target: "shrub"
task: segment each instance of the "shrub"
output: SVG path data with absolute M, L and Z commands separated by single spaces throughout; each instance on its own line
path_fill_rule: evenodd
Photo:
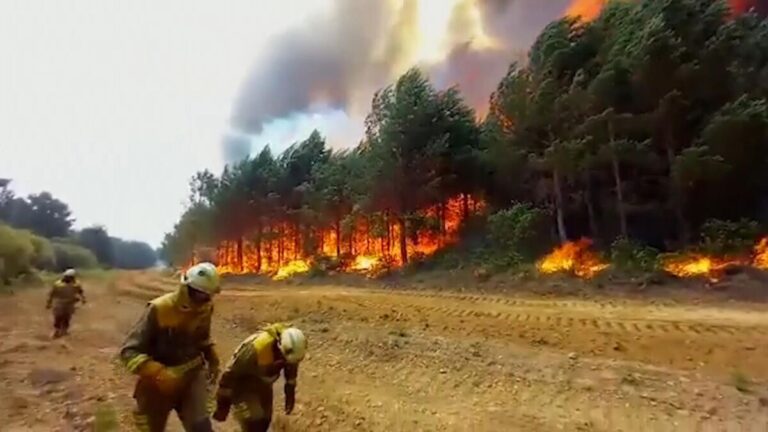
M 627 271 L 650 271 L 655 268 L 658 260 L 659 251 L 653 248 L 626 237 L 619 237 L 611 244 L 611 261 L 616 268 Z
M 714 219 L 709 219 L 701 227 L 702 248 L 703 252 L 715 255 L 738 255 L 749 253 L 760 232 L 760 228 L 757 222 L 746 219 L 742 219 L 738 221 L 725 221 Z
M 20 274 L 28 272 L 31 268 L 34 251 L 34 247 L 28 235 L 20 231 L 0 223 L 0 279 L 0 283 L 7 282 L 12 278 Z
M 507 251 L 509 256 L 514 258 L 514 261 L 521 260 L 532 260 L 549 249 L 547 215 L 545 211 L 528 204 L 516 203 L 510 208 L 499 211 L 489 216 L 488 221 L 489 236 L 495 247 Z
M 61 271 L 69 268 L 86 269 L 90 269 L 98 267 L 98 261 L 95 255 L 89 250 L 83 247 L 69 243 L 63 243 L 56 241 L 52 243 L 55 256 L 57 270 Z
M 40 270 L 55 270 L 56 266 L 55 254 L 51 242 L 47 239 L 36 235 L 30 231 L 21 231 L 21 235 L 26 235 L 33 247 L 33 255 L 31 261 L 32 266 Z

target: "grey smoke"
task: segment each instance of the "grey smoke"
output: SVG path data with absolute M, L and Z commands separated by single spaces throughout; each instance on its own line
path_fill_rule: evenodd
M 313 111 L 320 103 L 323 108 L 350 109 L 366 109 L 375 90 L 390 84 L 392 70 L 407 54 L 408 29 L 414 28 L 418 10 L 418 0 L 405 0 L 404 7 L 394 13 L 383 0 L 337 0 L 332 13 L 317 17 L 301 26 L 274 39 L 266 55 L 258 60 L 243 86 L 234 108 L 233 127 L 248 133 L 260 133 L 265 123 L 295 113 Z M 460 11 L 455 11 L 450 27 L 454 48 L 445 61 L 425 69 L 439 88 L 458 85 L 468 102 L 481 110 L 511 62 L 524 60 L 525 52 L 541 29 L 549 22 L 561 16 L 569 0 L 478 0 L 482 6 L 485 31 L 501 42 L 496 48 L 477 50 L 466 37 Z

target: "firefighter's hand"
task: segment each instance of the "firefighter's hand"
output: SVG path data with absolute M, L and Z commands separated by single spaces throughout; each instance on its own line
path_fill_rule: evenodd
M 179 384 L 179 379 L 161 363 L 152 360 L 144 363 L 141 367 L 138 372 L 142 379 L 162 393 L 168 395 L 172 395 L 177 391 Z
M 219 397 L 218 396 L 216 404 L 216 408 L 213 414 L 213 419 L 219 422 L 224 422 L 228 417 L 231 405 L 231 401 L 229 398 Z
M 286 384 L 284 388 L 285 392 L 285 415 L 289 415 L 293 412 L 295 404 L 295 385 Z
M 178 390 L 180 382 L 178 377 L 166 368 L 162 368 L 154 377 L 154 383 L 157 389 L 162 393 L 167 395 L 171 395 L 175 394 Z

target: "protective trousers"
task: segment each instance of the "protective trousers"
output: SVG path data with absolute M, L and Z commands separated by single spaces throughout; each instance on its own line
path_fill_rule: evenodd
M 266 432 L 270 425 L 272 417 L 273 397 L 273 391 L 272 384 L 255 380 L 244 388 L 238 389 L 233 396 L 233 414 L 235 418 L 239 423 L 243 432 Z
M 161 432 L 165 431 L 168 418 L 171 411 L 175 411 L 186 432 L 214 432 L 209 418 L 209 401 L 206 377 L 202 370 L 196 370 L 188 373 L 179 391 L 174 395 L 168 395 L 162 394 L 153 386 L 140 379 L 136 386 L 134 397 L 136 401 L 136 408 L 134 412 L 134 419 L 138 432 Z
M 59 307 L 53 309 L 53 314 L 54 336 L 59 337 L 67 334 L 70 326 L 71 318 L 74 313 L 74 307 Z

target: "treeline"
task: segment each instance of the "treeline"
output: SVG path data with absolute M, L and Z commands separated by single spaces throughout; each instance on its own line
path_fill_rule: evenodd
M 70 267 L 84 269 L 100 267 L 111 268 L 137 269 L 150 267 L 156 264 L 157 258 L 154 250 L 146 243 L 127 241 L 109 236 L 103 227 L 91 227 L 78 231 L 71 229 L 74 221 L 68 205 L 46 192 L 18 198 L 10 187 L 11 181 L 0 178 L 0 282 L 8 282 L 11 278 L 36 270 L 60 271 Z
M 527 64 L 513 64 L 491 97 L 488 117 L 478 122 L 456 88 L 438 92 L 418 70 L 410 70 L 393 85 L 376 93 L 367 119 L 365 139 L 352 151 L 330 152 L 318 132 L 276 157 L 266 148 L 255 157 L 226 168 L 219 177 L 204 171 L 193 178 L 190 206 L 162 246 L 167 261 L 181 265 L 191 260 L 194 248 L 217 245 L 224 240 L 236 245 L 236 263 L 243 267 L 245 244 L 277 238 L 301 246 L 303 256 L 326 252 L 317 242 L 317 233 L 332 230 L 338 239 L 352 238 L 361 220 L 372 237 L 395 239 L 397 259 L 407 264 L 411 245 L 425 234 L 445 231 L 446 221 L 434 210 L 456 195 L 485 200 L 491 211 L 489 234 L 504 237 L 500 244 L 515 247 L 509 232 L 526 238 L 539 237 L 515 228 L 544 216 L 548 223 L 535 225 L 544 237 L 558 242 L 587 235 L 606 245 L 616 238 L 631 238 L 664 250 L 677 249 L 696 241 L 706 220 L 766 222 L 768 172 L 768 21 L 750 13 L 733 18 L 725 2 L 712 0 L 647 0 L 636 2 L 610 2 L 594 22 L 564 19 L 551 23 L 532 46 Z

